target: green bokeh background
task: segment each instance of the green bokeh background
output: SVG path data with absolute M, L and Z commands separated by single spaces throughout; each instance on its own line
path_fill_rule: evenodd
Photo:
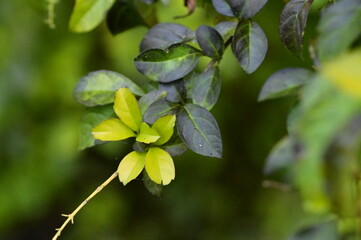
M 136 70 L 132 61 L 137 54 L 140 41 L 147 29 L 143 27 L 134 28 L 116 36 L 111 36 L 104 24 L 88 34 L 77 34 L 69 32 L 67 26 L 74 1 L 61 1 L 56 7 L 56 29 L 52 30 L 43 22 L 46 17 L 46 2 L 37 0 L 19 0 L 14 1 L 0 1 L 0 191 L 0 239 L 14 240 L 31 239 L 50 239 L 65 219 L 59 214 L 71 212 L 102 182 L 115 171 L 120 160 L 132 148 L 129 143 L 109 143 L 78 152 L 79 124 L 85 109 L 73 100 L 72 93 L 77 80 L 91 71 L 106 69 L 120 72 L 141 85 L 146 81 Z M 133 181 L 125 187 L 117 181 L 113 182 L 89 203 L 75 218 L 75 225 L 69 225 L 64 231 L 60 239 L 94 239 L 101 240 L 180 239 L 219 240 L 247 239 L 274 240 L 285 239 L 295 231 L 316 220 L 316 217 L 303 212 L 299 195 L 293 191 L 287 192 L 262 187 L 264 161 L 270 149 L 285 133 L 286 115 L 294 99 L 282 99 L 257 104 L 257 97 L 262 85 L 269 75 L 284 67 L 311 66 L 307 53 L 303 61 L 290 55 L 281 44 L 278 34 L 278 21 L 284 2 L 280 0 L 271 0 L 254 19 L 262 26 L 269 40 L 269 50 L 264 62 L 256 72 L 250 75 L 244 73 L 228 49 L 221 65 L 223 81 L 219 102 L 212 111 L 218 122 L 222 133 L 224 150 L 223 159 L 203 157 L 190 152 L 175 158 L 176 178 L 164 191 L 162 198 L 154 197 L 145 189 L 141 180 Z M 197 8 L 194 14 L 187 18 L 174 20 L 173 17 L 187 13 L 182 0 L 172 0 L 170 6 L 157 5 L 158 20 L 182 23 L 194 30 L 200 24 L 215 25 L 213 10 Z M 318 17 L 317 13 L 311 12 L 309 25 L 314 24 Z M 312 26 L 306 34 L 306 44 L 314 34 Z M 201 64 L 206 64 L 207 58 Z

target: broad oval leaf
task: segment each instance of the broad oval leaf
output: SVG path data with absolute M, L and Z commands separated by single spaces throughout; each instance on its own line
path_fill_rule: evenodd
M 150 128 L 147 123 L 143 122 L 142 122 L 140 126 L 140 131 L 137 137 L 136 136 L 136 141 L 148 144 L 156 142 L 160 137 L 159 133 L 153 128 Z
M 197 104 L 209 110 L 213 108 L 217 101 L 221 88 L 221 79 L 219 69 L 218 67 L 213 67 L 208 69 L 204 72 L 198 76 L 192 90 L 192 99 L 193 103 Z
M 148 108 L 143 116 L 143 121 L 148 122 L 146 123 L 152 124 L 158 119 L 166 115 L 171 115 L 176 113 L 179 107 L 179 105 L 166 100 L 161 100 L 156 102 L 155 102 L 148 107 L 150 108 Z
M 186 92 L 186 88 L 183 79 L 181 79 L 168 83 L 160 83 L 159 85 L 159 89 L 167 92 L 167 95 L 165 99 L 172 102 L 180 102 L 185 98 Z
M 147 172 L 147 173 L 151 180 L 158 184 L 166 185 L 170 183 L 175 177 L 175 169 L 172 157 L 169 154 L 169 153 L 164 150 L 160 148 L 155 147 L 151 147 L 146 155 L 146 159 L 145 168 Z
M 160 90 L 155 90 L 157 91 L 152 91 L 148 93 L 143 96 L 138 100 L 138 104 L 140 109 L 141 115 L 144 115 L 145 112 L 150 105 L 155 102 L 160 100 L 164 100 L 166 97 L 168 92 Z
M 241 20 L 238 25 L 235 32 L 233 39 L 232 46 L 233 52 L 242 68 L 249 74 L 255 71 L 260 65 L 263 61 L 267 52 L 268 45 L 266 36 L 265 34 L 258 24 L 253 21 L 249 20 Z
M 116 95 L 114 105 L 114 110 L 117 115 L 127 126 L 133 130 L 133 131 L 138 132 L 142 121 L 142 119 L 139 108 L 138 103 L 135 97 L 128 88 L 121 88 L 116 91 Z
M 180 24 L 172 23 L 159 23 L 151 28 L 146 34 L 142 41 L 140 46 L 140 50 L 143 51 L 156 48 L 165 50 L 170 46 L 177 43 L 182 43 L 190 41 L 195 38 L 195 32 L 190 29 Z
M 160 137 L 154 144 L 158 145 L 162 145 L 168 141 L 172 136 L 173 135 L 176 118 L 176 116 L 174 115 L 167 115 L 165 116 L 160 118 L 153 124 L 152 129 L 156 130 L 156 131 L 160 136 Z
M 301 68 L 287 68 L 276 72 L 269 77 L 266 81 L 262 88 L 257 101 L 262 101 L 275 98 L 292 95 L 298 92 L 299 88 L 308 82 L 313 77 L 314 73 L 309 70 Z
M 308 13 L 313 0 L 291 0 L 286 4 L 281 13 L 279 29 L 281 39 L 286 48 L 294 54 L 301 57 L 302 53 L 303 40 L 304 30 L 306 26 Z
M 186 104 L 182 109 L 177 115 L 177 120 L 176 124 L 177 126 L 178 132 L 184 143 L 193 151 L 199 154 L 206 156 L 221 158 L 222 156 L 222 145 L 221 134 L 217 123 L 215 119 L 210 112 L 206 110 L 206 109 L 194 104 Z
M 326 8 L 322 13 L 318 26 L 319 36 L 317 46 L 318 56 L 322 61 L 329 60 L 336 56 L 345 52 L 358 37 L 360 37 L 361 31 L 361 7 L 360 0 L 340 0 Z
M 134 151 L 124 157 L 120 163 L 117 170 L 118 174 L 119 180 L 125 185 L 138 176 L 144 168 L 146 160 L 146 153 L 142 153 Z
M 213 5 L 217 11 L 218 12 L 223 15 L 231 17 L 236 17 L 239 19 L 247 19 L 253 17 L 258 11 L 264 7 L 268 0 L 212 0 L 213 4 Z
M 201 25 L 203 26 L 198 27 L 196 31 L 196 38 L 198 43 L 204 54 L 211 58 L 218 59 L 222 58 L 222 56 L 224 49 L 224 45 L 222 36 L 213 28 L 205 25 Z
M 71 31 L 78 32 L 85 32 L 89 31 L 93 29 L 100 24 L 100 23 L 104 18 L 107 12 L 111 7 L 114 4 L 115 0 L 76 0 L 75 6 L 72 13 L 70 20 L 69 27 Z
M 102 141 L 117 141 L 126 139 L 130 137 L 134 137 L 136 136 L 134 132 L 120 120 L 115 118 L 111 118 L 100 123 L 100 124 L 93 128 L 92 133 L 92 134 L 94 138 Z
M 86 76 L 80 79 L 75 88 L 74 93 L 74 98 L 80 103 L 87 106 L 105 105 L 114 102 L 115 92 L 118 89 L 122 87 L 126 87 L 130 89 L 134 94 L 140 96 L 144 95 L 144 91 L 135 84 L 129 79 L 121 74 L 111 71 L 102 70 L 98 71 L 92 72 Z
M 233 35 L 237 26 L 237 22 L 229 21 L 225 21 L 218 23 L 214 28 L 217 30 L 222 37 L 224 41 L 225 42 L 229 40 Z
M 150 79 L 154 81 L 165 82 L 170 82 L 182 78 L 195 68 L 199 58 L 201 56 L 201 52 L 193 47 L 182 43 L 180 44 L 175 44 L 170 46 L 166 52 L 160 49 L 150 49 L 143 52 L 135 58 L 135 66 L 139 71 Z

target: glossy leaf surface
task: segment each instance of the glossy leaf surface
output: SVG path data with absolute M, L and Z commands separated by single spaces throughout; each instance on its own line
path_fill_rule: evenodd
M 237 22 L 229 21 L 223 21 L 219 23 L 214 27 L 219 33 L 222 37 L 224 41 L 225 42 L 230 39 L 233 35 L 237 26 Z
M 268 0 L 212 0 L 213 4 L 213 5 L 218 12 L 223 15 L 231 17 L 236 17 L 239 19 L 247 19 L 253 17 L 258 11 L 264 7 Z
M 158 184 L 166 185 L 170 183 L 175 177 L 175 169 L 172 157 L 167 152 L 160 148 L 158 148 L 152 147 L 152 149 L 151 147 L 146 155 L 146 159 L 145 168 L 147 172 L 147 173 L 151 180 Z
M 148 93 L 143 96 L 138 100 L 138 104 L 140 109 L 141 115 L 144 115 L 145 112 L 151 104 L 157 101 L 166 99 L 167 93 L 166 91 L 159 90 L 155 90 L 157 91 L 152 91 Z
M 137 137 L 136 136 L 136 141 L 148 144 L 156 142 L 160 137 L 159 133 L 153 128 L 151 128 L 144 122 L 142 122 L 140 126 L 140 131 Z
M 94 128 L 93 127 L 92 133 L 94 138 L 103 141 L 117 141 L 125 139 L 136 136 L 134 132 L 120 120 L 116 118 L 111 118 L 113 119 L 109 119 L 102 122 Z
M 179 106 L 178 104 L 173 103 L 166 100 L 160 100 L 162 101 L 153 102 L 155 103 L 151 104 L 145 113 L 143 117 L 143 120 L 148 123 L 152 124 L 158 119 L 163 116 L 168 115 L 174 114 L 176 113 Z
M 172 102 L 181 102 L 185 96 L 186 95 L 186 91 L 183 79 L 182 79 L 168 83 L 160 83 L 159 85 L 159 89 L 167 92 L 167 95 L 165 99 Z
M 168 115 L 158 119 L 153 125 L 152 128 L 153 129 L 158 133 L 160 137 L 154 144 L 159 145 L 161 145 L 167 142 L 172 136 L 173 135 L 176 118 L 176 116 L 174 115 Z
M 211 58 L 217 59 L 221 59 L 224 49 L 224 45 L 222 36 L 213 28 L 208 26 L 203 25 L 199 27 L 198 27 L 196 31 L 196 38 L 198 43 L 204 54 Z
M 134 151 L 124 157 L 120 163 L 117 170 L 118 174 L 119 180 L 125 185 L 138 176 L 144 168 L 146 160 L 146 155 L 147 154 Z

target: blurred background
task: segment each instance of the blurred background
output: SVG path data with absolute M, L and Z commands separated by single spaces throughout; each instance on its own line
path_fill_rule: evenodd
M 128 30 L 116 36 L 112 36 L 103 24 L 92 32 L 83 34 L 71 33 L 67 28 L 74 1 L 60 1 L 56 6 L 56 27 L 53 31 L 45 23 L 47 6 L 45 0 L 19 0 L 14 1 L 0 1 L 0 226 L 0 239 L 9 240 L 36 239 L 50 239 L 65 219 L 60 214 L 71 212 L 99 185 L 115 171 L 120 160 L 132 148 L 130 143 L 109 143 L 82 151 L 78 151 L 79 124 L 85 109 L 73 100 L 73 89 L 77 81 L 89 72 L 102 69 L 117 71 L 132 79 L 140 85 L 146 80 L 135 68 L 132 60 L 139 52 L 138 46 L 148 28 L 141 26 Z M 244 73 L 228 49 L 221 65 L 223 83 L 219 101 L 212 111 L 218 122 L 222 133 L 224 150 L 223 159 L 203 157 L 191 152 L 175 158 L 176 178 L 169 186 L 165 187 L 161 198 L 153 196 L 145 189 L 142 180 L 133 181 L 125 188 L 119 181 L 114 181 L 84 207 L 75 219 L 75 223 L 64 230 L 60 239 L 134 240 L 143 239 L 231 239 L 246 239 L 273 240 L 286 239 L 296 231 L 315 221 L 318 217 L 303 212 L 300 199 L 296 192 L 262 187 L 262 182 L 267 179 L 263 174 L 263 164 L 272 146 L 286 133 L 286 115 L 294 101 L 291 97 L 257 104 L 257 97 L 262 85 L 270 74 L 285 67 L 311 67 L 311 62 L 307 56 L 304 61 L 293 57 L 281 44 L 278 34 L 279 16 L 284 5 L 283 0 L 271 0 L 254 18 L 265 31 L 269 42 L 269 50 L 264 62 L 256 72 L 250 75 Z M 182 0 L 172 0 L 169 5 L 156 4 L 158 22 L 167 21 L 181 23 L 193 29 L 202 24 L 216 25 L 212 9 L 197 8 L 194 14 L 186 18 L 174 20 L 173 16 L 186 15 L 187 11 Z M 312 25 L 319 16 L 312 11 L 308 24 Z M 314 34 L 311 29 L 306 34 L 306 44 Z

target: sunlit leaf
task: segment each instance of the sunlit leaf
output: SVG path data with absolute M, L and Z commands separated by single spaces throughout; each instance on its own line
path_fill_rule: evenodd
M 140 126 L 140 131 L 137 137 L 136 136 L 136 141 L 145 143 L 147 144 L 156 142 L 160 137 L 159 133 L 153 128 L 151 128 L 144 122 L 142 122 Z
M 253 17 L 258 11 L 264 7 L 268 0 L 212 0 L 213 4 L 215 8 L 220 14 L 231 17 L 235 16 L 239 19 L 247 19 Z
M 267 52 L 268 45 L 266 36 L 263 31 L 258 24 L 250 20 L 241 20 L 238 25 L 234 34 L 232 46 L 233 52 L 242 68 L 249 74 L 255 71 L 260 65 L 263 61 Z
M 160 83 L 159 85 L 159 89 L 167 92 L 166 100 L 173 102 L 180 102 L 184 99 L 186 94 L 186 90 L 185 85 L 183 79 L 182 79 L 168 83 Z
M 225 21 L 218 23 L 214 28 L 217 30 L 222 37 L 224 41 L 225 42 L 229 40 L 233 35 L 237 26 L 237 22 L 229 21 Z
M 169 47 L 167 51 L 164 51 L 160 49 L 150 49 L 143 52 L 135 58 L 135 65 L 138 70 L 143 74 L 149 78 L 154 81 L 165 82 L 170 82 L 179 79 L 183 77 L 193 70 L 196 65 L 201 54 L 198 50 L 188 45 L 184 44 L 174 44 Z
M 158 184 L 166 185 L 170 183 L 175 177 L 175 170 L 173 160 L 171 156 L 167 152 L 160 148 L 158 148 L 152 147 L 152 149 L 151 147 L 146 155 L 146 159 L 145 168 L 147 172 L 147 173 L 151 180 Z
M 122 87 L 126 87 L 130 89 L 133 94 L 141 96 L 144 95 L 144 91 L 135 84 L 129 79 L 121 74 L 115 72 L 109 71 L 102 70 L 93 72 L 86 76 L 80 79 L 75 88 L 74 92 L 74 96 L 77 101 L 82 104 L 88 106 L 105 105 L 113 102 L 114 100 L 116 90 Z
M 77 32 L 85 32 L 89 31 L 93 29 L 100 24 L 100 23 L 104 18 L 107 12 L 111 7 L 114 4 L 115 0 L 76 0 L 74 9 L 71 16 L 69 26 L 70 30 Z
M 138 103 L 135 97 L 128 88 L 121 88 L 117 90 L 114 105 L 114 110 L 115 112 L 122 121 L 123 122 L 130 128 L 135 131 L 138 132 L 142 119 L 139 108 Z
M 156 131 L 160 136 L 160 138 L 153 144 L 160 145 L 161 145 L 167 142 L 171 137 L 173 135 L 176 118 L 176 116 L 174 115 L 169 115 L 162 117 L 155 121 L 152 127 L 152 129 L 156 130 Z
M 205 25 L 204 25 L 197 27 L 196 34 L 196 38 L 198 43 L 204 54 L 210 57 L 210 58 L 219 59 L 221 58 L 224 50 L 224 45 L 222 36 L 213 28 Z
M 92 133 L 93 137 L 96 139 L 103 141 L 116 141 L 125 139 L 136 136 L 134 132 L 120 120 L 115 118 L 114 118 L 103 121 L 100 124 L 93 128 Z
M 124 157 L 120 163 L 117 170 L 118 174 L 119 180 L 125 185 L 138 176 L 144 168 L 146 160 L 146 153 L 142 153 L 134 151 Z
M 184 143 L 193 151 L 199 154 L 207 156 L 221 158 L 222 154 L 222 144 L 220 131 L 217 123 L 215 119 L 211 114 L 211 113 L 204 108 L 194 104 L 186 104 L 179 112 L 177 115 L 177 126 L 178 132 Z
M 159 90 L 155 90 L 157 91 L 152 91 L 148 93 L 143 96 L 138 100 L 138 104 L 140 109 L 141 115 L 144 115 L 145 112 L 151 104 L 157 101 L 166 99 L 167 93 L 166 91 Z
M 294 54 L 298 56 L 302 56 L 302 51 L 304 30 L 306 26 L 308 14 L 311 5 L 314 0 L 290 0 L 285 6 L 282 11 L 279 28 L 281 40 L 288 50 L 289 50 Z
M 158 119 L 166 115 L 174 115 L 177 111 L 179 107 L 179 104 L 173 103 L 169 101 L 165 100 L 161 100 L 156 102 L 155 102 L 149 106 L 149 107 L 146 111 L 143 117 L 143 121 L 152 124 Z

